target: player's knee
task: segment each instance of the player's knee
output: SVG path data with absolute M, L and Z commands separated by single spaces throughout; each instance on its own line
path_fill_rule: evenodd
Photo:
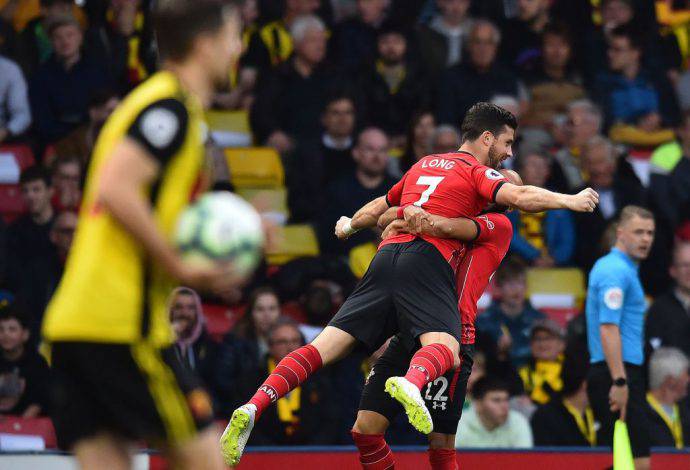
M 316 348 L 320 355 L 324 366 L 337 360 L 348 354 L 357 343 L 353 336 L 346 332 L 337 328 L 330 326 L 326 326 L 322 332 L 311 342 L 311 345 Z
M 429 449 L 455 449 L 455 435 L 447 434 L 435 433 L 433 432 L 428 435 L 429 445 Z
M 387 419 L 384 416 L 372 411 L 360 410 L 358 413 L 356 420 L 353 426 L 352 430 L 360 434 L 381 434 L 385 433 L 389 423 Z

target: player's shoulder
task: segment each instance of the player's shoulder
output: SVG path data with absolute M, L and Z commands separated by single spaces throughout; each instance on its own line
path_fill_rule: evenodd
M 598 259 L 595 263 L 590 273 L 590 279 L 597 280 L 612 278 L 622 278 L 627 276 L 630 272 L 629 266 L 618 256 L 613 252 L 609 252 L 609 253 Z

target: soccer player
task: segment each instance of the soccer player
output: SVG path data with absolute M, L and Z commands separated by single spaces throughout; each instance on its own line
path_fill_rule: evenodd
M 459 364 L 460 336 L 454 269 L 457 265 L 461 244 L 458 240 L 422 235 L 401 234 L 383 241 L 363 279 L 326 328 L 312 343 L 292 352 L 282 360 L 248 403 L 236 409 L 221 439 L 225 461 L 233 466 L 238 463 L 256 419 L 266 407 L 292 390 L 319 368 L 340 358 L 361 343 L 371 352 L 377 349 L 389 338 L 401 330 L 418 340 L 422 347 L 415 354 L 404 377 L 391 377 L 386 384 L 387 391 L 404 406 L 410 422 L 419 432 L 430 433 L 434 424 L 419 391 L 423 386 Z M 336 225 L 336 235 L 340 238 L 347 237 L 359 229 L 376 225 L 378 218 L 391 206 L 417 205 L 430 213 L 448 218 L 471 217 L 477 214 L 491 201 L 535 212 L 558 207 L 591 212 L 598 201 L 596 193 L 589 188 L 576 195 L 564 195 L 533 187 L 512 185 L 494 168 L 511 155 L 517 122 L 511 113 L 488 103 L 478 103 L 468 111 L 462 126 L 464 141 L 458 153 L 427 156 L 418 161 L 388 193 L 362 207 L 352 219 L 341 218 Z M 411 220 L 421 222 L 424 216 L 417 213 Z M 429 368 L 429 361 L 438 367 Z
M 177 280 L 187 286 L 223 293 L 238 284 L 230 267 L 198 268 L 185 263 L 170 243 L 178 216 L 197 191 L 204 164 L 203 108 L 209 105 L 217 84 L 223 83 L 241 51 L 239 15 L 234 6 L 219 0 L 160 0 L 153 14 L 157 40 L 164 68 L 129 94 L 106 122 L 97 141 L 88 174 L 80 218 L 64 276 L 46 314 L 42 333 L 50 345 L 55 382 L 54 422 L 61 447 L 74 451 L 82 469 L 130 469 L 129 444 L 142 440 L 165 447 L 179 468 L 223 469 L 215 433 L 209 397 L 192 376 L 178 367 L 171 349 L 172 331 L 166 312 L 166 298 Z
M 610 252 L 596 262 L 589 276 L 586 306 L 587 334 L 591 365 L 588 376 L 588 393 L 595 420 L 600 424 L 597 434 L 597 442 L 601 445 L 612 446 L 615 420 L 619 418 L 627 423 L 631 446 L 636 469 L 650 469 L 650 441 L 645 402 L 646 381 L 643 369 L 644 357 L 643 343 L 644 319 L 646 308 L 645 295 L 639 278 L 638 264 L 648 256 L 654 239 L 655 225 L 653 214 L 646 209 L 636 206 L 625 206 L 621 212 L 616 231 L 616 242 Z
M 455 238 L 468 243 L 467 248 L 456 274 L 458 297 L 462 328 L 460 353 L 462 364 L 428 384 L 423 398 L 433 418 L 434 431 L 429 434 L 429 459 L 432 470 L 453 470 L 457 468 L 455 453 L 455 436 L 462 411 L 467 383 L 472 368 L 473 360 L 477 303 L 508 250 L 512 235 L 512 224 L 503 213 L 491 212 L 474 218 L 446 219 L 432 215 L 422 227 L 421 234 Z M 387 349 L 373 367 L 365 385 L 356 422 L 353 427 L 352 435 L 359 452 L 362 469 L 373 470 L 390 468 L 394 463 L 393 455 L 385 440 L 384 434 L 389 424 L 400 411 L 400 407 L 384 392 L 385 382 L 389 377 L 404 374 L 416 347 L 412 338 L 398 334 L 391 341 Z M 410 232 L 411 228 L 402 220 L 391 221 L 390 209 L 379 220 L 379 227 L 386 227 L 383 237 L 400 232 Z M 522 184 L 516 172 L 508 178 L 518 184 Z

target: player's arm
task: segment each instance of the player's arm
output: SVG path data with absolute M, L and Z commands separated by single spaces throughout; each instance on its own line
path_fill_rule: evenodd
M 159 230 L 154 218 L 151 204 L 146 195 L 145 188 L 155 180 L 165 162 L 165 155 L 177 150 L 176 142 L 181 138 L 163 139 L 160 134 L 147 136 L 146 134 L 160 132 L 160 127 L 153 126 L 138 119 L 132 127 L 135 131 L 130 130 L 130 135 L 124 138 L 117 144 L 104 164 L 98 183 L 96 198 L 97 204 L 103 208 L 137 240 L 154 261 L 160 264 L 170 275 L 192 287 L 209 289 L 220 294 L 235 286 L 238 280 L 232 273 L 229 267 L 208 269 L 195 268 L 184 263 Z M 161 124 L 174 127 L 178 125 L 179 129 L 164 129 L 172 133 L 181 133 L 182 142 L 187 122 L 169 121 Z
M 526 212 L 540 212 L 551 209 L 567 209 L 579 212 L 592 212 L 598 203 L 599 197 L 597 193 L 591 188 L 587 188 L 577 194 L 573 195 L 558 193 L 534 186 L 527 185 L 523 186 L 518 186 L 507 182 L 498 187 L 495 197 L 495 202 L 501 205 L 517 208 Z

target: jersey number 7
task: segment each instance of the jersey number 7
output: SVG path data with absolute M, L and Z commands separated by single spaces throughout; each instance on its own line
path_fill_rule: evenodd
M 418 207 L 422 207 L 424 203 L 428 201 L 431 195 L 437 188 L 439 184 L 443 181 L 445 177 L 437 176 L 420 176 L 415 184 L 423 186 L 428 186 L 426 190 L 422 192 L 419 199 L 412 204 Z

